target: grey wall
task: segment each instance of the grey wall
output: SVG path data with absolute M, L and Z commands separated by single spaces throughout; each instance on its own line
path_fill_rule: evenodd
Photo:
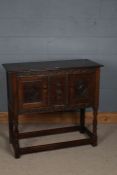
M 88 58 L 97 61 L 105 66 L 102 70 L 101 75 L 100 98 L 100 111 L 117 111 L 117 79 L 116 81 L 117 73 L 117 5 L 117 0 L 0 0 L 0 64 L 8 62 L 15 62 L 30 61 L 45 60 L 68 59 L 84 58 Z M 6 85 L 5 76 L 5 72 L 1 65 L 0 68 L 0 111 L 7 111 Z

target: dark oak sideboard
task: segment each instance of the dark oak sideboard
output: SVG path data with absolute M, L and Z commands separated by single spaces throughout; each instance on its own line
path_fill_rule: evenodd
M 8 103 L 9 125 L 9 138 L 10 142 L 14 148 L 15 158 L 19 158 L 23 154 L 55 149 L 88 144 L 95 146 L 97 145 L 97 115 L 99 103 L 99 89 L 100 73 L 100 69 L 101 65 L 97 63 L 87 59 L 79 59 L 75 60 L 67 60 L 49 61 L 35 62 L 13 63 L 3 64 L 6 71 L 7 79 Z M 79 108 L 80 114 L 80 124 L 73 126 L 49 129 L 29 132 L 25 132 L 23 133 L 19 132 L 18 123 L 19 114 L 49 113 L 59 111 L 63 112 L 68 111 L 77 111 Z M 62 142 L 26 147 L 21 147 L 19 140 L 21 139 L 39 136 L 43 136 L 47 135 L 64 133 L 78 131 L 82 133 L 87 134 L 87 138 Z M 89 130 L 85 125 L 85 109 L 91 107 L 93 112 L 92 131 Z

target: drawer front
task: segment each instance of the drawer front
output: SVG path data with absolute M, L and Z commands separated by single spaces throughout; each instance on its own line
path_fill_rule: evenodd
M 22 77 L 18 77 L 17 79 L 18 85 L 18 99 L 19 103 L 18 105 L 20 110 L 24 110 L 28 109 L 29 110 L 37 108 L 47 108 L 48 106 L 48 77 L 46 76 L 26 76 Z
M 49 80 L 49 84 L 50 92 L 49 90 L 50 94 L 50 105 L 55 108 L 64 107 L 66 103 L 66 95 L 67 97 L 66 91 L 67 93 L 66 86 L 66 78 L 65 74 L 58 73 L 54 73 L 56 74 L 51 75 Z
M 68 92 L 69 92 L 68 98 L 68 102 L 70 106 L 83 106 L 81 105 L 85 106 L 89 106 L 93 104 L 94 97 L 95 95 L 95 73 L 93 74 L 89 72 L 88 74 L 80 74 L 76 72 L 75 74 L 70 74 L 68 78 L 69 84 Z

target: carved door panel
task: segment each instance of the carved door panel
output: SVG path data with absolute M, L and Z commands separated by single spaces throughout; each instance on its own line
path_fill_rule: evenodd
M 19 104 L 19 108 L 20 110 L 25 109 L 31 110 L 32 109 L 38 108 L 42 109 L 43 108 L 47 108 L 48 106 L 48 77 L 46 76 L 37 76 L 33 75 L 35 76 L 18 77 L 18 92 Z
M 95 90 L 95 81 L 94 77 L 95 78 L 94 74 L 90 74 L 90 73 L 86 75 L 87 74 L 78 74 L 77 73 L 69 75 L 69 99 L 68 97 L 69 101 L 69 104 L 72 106 L 79 105 L 79 106 L 81 105 L 86 106 L 84 105 L 88 106 L 94 103 L 93 102 L 93 101 L 95 93 L 94 88 Z
M 65 74 L 62 74 L 61 73 L 57 74 L 51 75 L 50 79 L 49 83 L 50 81 L 50 100 L 51 106 L 56 107 L 54 108 L 64 107 L 64 106 L 66 103 L 66 79 Z

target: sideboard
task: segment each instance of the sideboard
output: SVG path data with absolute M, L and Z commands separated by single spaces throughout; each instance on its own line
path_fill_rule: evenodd
M 36 152 L 68 147 L 91 144 L 91 145 L 96 146 L 97 144 L 97 115 L 99 103 L 99 89 L 100 73 L 100 69 L 101 65 L 93 61 L 86 59 L 76 59 L 74 60 L 63 60 L 49 61 L 31 62 L 13 63 L 3 64 L 6 71 L 7 79 L 8 108 L 9 128 L 9 139 L 14 149 L 15 158 L 19 158 L 23 154 Z M 80 112 L 80 124 L 76 124 L 78 125 L 49 129 L 36 131 L 26 132 L 19 132 L 19 115 L 24 114 L 46 113 L 50 113 L 60 111 L 60 112 L 71 111 L 77 111 L 78 109 Z M 41 136 L 71 132 L 78 131 L 88 136 L 84 139 L 71 140 L 62 142 L 52 143 L 42 145 L 23 147 L 20 146 L 20 139 Z M 92 126 L 92 132 L 85 126 L 85 109 L 90 107 L 92 110 L 93 117 Z

